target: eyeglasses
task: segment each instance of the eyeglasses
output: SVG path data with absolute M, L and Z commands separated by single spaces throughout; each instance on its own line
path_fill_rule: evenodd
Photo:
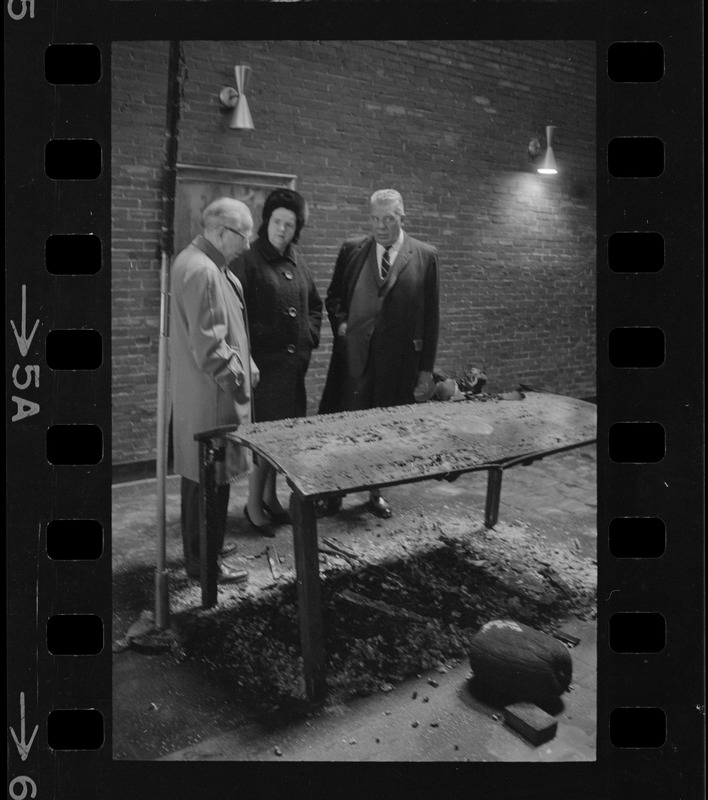
M 223 227 L 228 230 L 240 236 L 244 241 L 245 242 L 249 242 L 249 236 L 245 235 L 245 234 L 238 230 L 225 225 Z

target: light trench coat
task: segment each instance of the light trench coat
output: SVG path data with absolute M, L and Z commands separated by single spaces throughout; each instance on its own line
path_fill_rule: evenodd
M 172 411 L 175 472 L 195 482 L 199 481 L 199 449 L 193 435 L 220 426 L 251 422 L 252 375 L 256 369 L 250 355 L 247 320 L 242 288 L 237 278 L 228 271 L 221 252 L 199 235 L 174 260 L 171 271 L 170 336 L 170 395 Z M 249 449 L 228 443 L 225 462 L 217 462 L 217 483 L 227 483 L 250 470 L 252 461 Z

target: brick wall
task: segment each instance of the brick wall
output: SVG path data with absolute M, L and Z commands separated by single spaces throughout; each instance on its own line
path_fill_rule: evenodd
M 313 42 L 272 41 L 268 42 L 184 42 L 187 76 L 180 128 L 179 161 L 212 166 L 297 174 L 297 187 L 310 204 L 310 221 L 299 242 L 324 296 L 341 240 L 367 230 L 367 198 L 376 188 L 396 187 L 405 197 L 408 233 L 438 246 L 442 272 L 442 321 L 437 370 L 452 373 L 470 363 L 486 369 L 492 392 L 512 388 L 520 381 L 577 397 L 595 394 L 595 46 L 593 42 L 425 42 Z M 112 50 L 113 314 L 114 464 L 154 458 L 160 266 L 155 256 L 160 222 L 159 175 L 163 154 L 168 43 L 164 42 L 115 43 Z M 233 64 L 250 64 L 249 102 L 256 131 L 229 131 L 219 110 L 218 93 L 223 85 L 233 85 Z M 531 172 L 525 155 L 530 138 L 543 134 L 546 123 L 558 125 L 553 145 L 561 174 L 547 179 Z M 320 351 L 314 356 L 307 382 L 311 409 L 315 410 L 329 361 L 331 334 L 327 324 Z

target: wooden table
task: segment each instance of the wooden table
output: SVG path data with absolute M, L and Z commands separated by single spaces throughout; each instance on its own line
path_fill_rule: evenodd
M 200 445 L 201 521 L 200 527 L 202 602 L 206 608 L 217 603 L 217 555 L 210 528 L 216 486 L 215 466 L 231 443 L 245 445 L 274 466 L 290 486 L 302 653 L 307 697 L 312 700 L 322 699 L 326 692 L 315 500 L 329 496 L 432 479 L 454 480 L 461 474 L 482 470 L 489 471 L 484 524 L 491 528 L 498 520 L 503 471 L 518 464 L 528 464 L 543 457 L 586 445 L 596 441 L 596 407 L 591 403 L 548 393 L 529 393 L 520 401 L 493 400 L 419 404 L 219 428 L 196 435 Z

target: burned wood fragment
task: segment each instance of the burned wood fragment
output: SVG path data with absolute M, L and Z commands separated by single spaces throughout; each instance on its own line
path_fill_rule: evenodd
M 345 560 L 351 564 L 357 564 L 359 559 L 355 557 L 345 553 L 342 551 L 333 549 L 330 547 L 319 545 L 318 549 L 320 553 L 335 556 L 341 558 Z
M 420 615 L 408 610 L 392 606 L 383 601 L 371 599 L 346 589 L 336 593 L 336 597 L 358 606 L 390 616 L 408 619 L 417 622 L 424 624 L 428 624 L 435 621 L 430 618 Z
M 267 546 L 265 551 L 269 567 L 273 578 L 276 580 L 278 579 L 278 575 L 275 570 L 275 566 L 273 558 L 271 554 L 271 550 L 269 546 Z
M 403 589 L 404 585 L 391 571 L 380 565 L 369 563 L 361 556 L 357 554 L 354 550 L 347 546 L 328 538 L 323 537 L 322 541 L 324 546 L 320 545 L 318 549 L 322 552 L 328 552 L 343 556 L 353 563 L 364 563 L 371 569 L 379 572 L 399 588 Z
M 562 631 L 553 632 L 553 636 L 559 640 L 573 647 L 577 646 L 581 642 L 580 638 L 572 634 Z

